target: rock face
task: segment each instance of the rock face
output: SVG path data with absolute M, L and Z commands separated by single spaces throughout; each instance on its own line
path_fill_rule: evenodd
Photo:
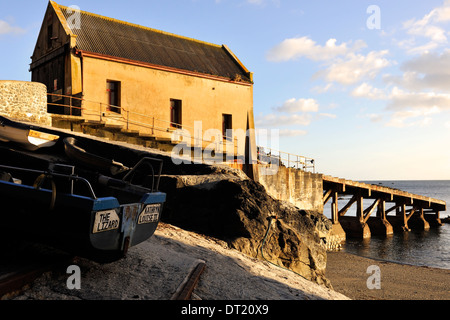
M 291 204 L 277 200 L 268 195 L 263 186 L 248 178 L 239 171 L 224 167 L 214 167 L 214 172 L 202 175 L 167 175 L 162 177 L 160 187 L 161 191 L 167 192 L 168 196 L 163 215 L 162 220 L 181 228 L 194 231 L 226 241 L 230 247 L 238 250 L 252 257 L 266 260 L 281 267 L 289 269 L 312 281 L 329 286 L 328 281 L 325 277 L 326 261 L 325 237 L 331 229 L 331 222 L 320 213 L 311 212 L 300 210 Z

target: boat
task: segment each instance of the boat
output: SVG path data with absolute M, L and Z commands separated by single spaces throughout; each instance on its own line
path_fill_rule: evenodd
M 68 157 L 80 165 L 89 168 L 97 170 L 101 172 L 106 171 L 114 176 L 115 176 L 121 173 L 129 171 L 130 169 L 119 162 L 109 159 L 100 156 L 86 150 L 86 147 L 81 144 L 78 140 L 72 137 L 69 137 L 64 139 L 65 152 Z
M 108 263 L 125 257 L 129 249 L 149 239 L 154 233 L 159 223 L 166 198 L 166 194 L 158 191 L 159 178 L 152 174 L 154 183 L 151 188 L 132 184 L 129 177 L 121 180 L 95 173 L 89 174 L 69 165 L 53 164 L 45 171 L 0 165 L 0 200 L 2 204 L 0 230 L 16 236 L 47 244 L 72 254 L 102 263 Z M 130 171 L 138 170 L 141 165 L 149 166 L 148 162 L 154 163 L 158 159 L 144 158 Z M 85 173 L 85 177 L 80 176 L 77 172 Z M 159 173 L 162 167 L 161 160 Z
M 42 148 L 46 148 L 54 146 L 60 137 L 56 135 L 45 133 L 37 129 L 32 126 L 22 123 L 14 121 L 4 116 L 0 116 L 0 141 L 5 142 L 11 142 L 15 143 L 19 145 L 23 148 L 30 151 L 35 151 Z

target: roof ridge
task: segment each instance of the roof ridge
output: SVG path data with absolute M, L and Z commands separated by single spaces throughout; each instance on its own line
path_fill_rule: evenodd
M 110 21 L 115 22 L 134 27 L 163 34 L 199 43 L 219 48 L 223 48 L 223 45 L 219 45 L 212 43 L 203 41 L 193 38 L 183 36 L 168 32 L 144 26 L 138 24 L 132 23 L 117 19 L 85 11 L 78 9 L 72 8 L 59 4 L 52 0 L 49 2 L 53 3 L 61 9 L 69 9 L 92 16 Z

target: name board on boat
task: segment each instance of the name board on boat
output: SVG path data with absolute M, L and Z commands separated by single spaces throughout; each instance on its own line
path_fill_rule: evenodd
M 106 211 L 96 212 L 95 221 L 94 220 L 93 234 L 97 233 L 114 230 L 118 229 L 120 224 L 120 219 L 115 210 L 110 210 Z
M 161 204 L 149 204 L 151 205 L 147 205 L 140 215 L 138 220 L 138 224 L 145 224 L 157 222 L 159 221 L 159 216 L 161 208 Z

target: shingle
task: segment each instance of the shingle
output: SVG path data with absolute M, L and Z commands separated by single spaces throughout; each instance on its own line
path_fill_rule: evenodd
M 142 62 L 157 65 L 224 77 L 233 79 L 238 74 L 243 81 L 250 82 L 248 75 L 243 69 L 226 51 L 223 47 L 159 31 L 100 16 L 81 11 L 81 29 L 71 29 L 77 36 L 77 47 L 81 50 Z M 66 19 L 70 16 L 66 7 L 60 6 L 62 12 Z

